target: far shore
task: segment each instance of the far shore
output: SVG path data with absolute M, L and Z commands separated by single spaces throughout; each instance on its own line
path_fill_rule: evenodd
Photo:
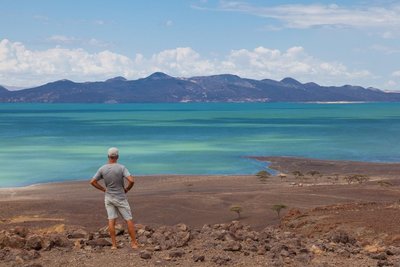
M 400 194 L 400 181 L 397 177 L 400 173 L 400 163 L 374 163 L 343 161 L 328 161 L 312 159 L 284 157 L 252 157 L 258 160 L 269 162 L 269 167 L 287 175 L 285 178 L 271 177 L 263 181 L 253 175 L 164 175 L 138 176 L 133 190 L 127 195 L 133 208 L 135 222 L 150 225 L 171 225 L 182 222 L 194 227 L 200 227 L 206 224 L 224 223 L 236 219 L 237 214 L 230 211 L 231 205 L 240 205 L 243 209 L 241 221 L 259 230 L 268 225 L 278 224 L 279 220 L 271 207 L 276 204 L 283 204 L 290 208 L 304 210 L 322 206 L 344 203 L 365 202 L 389 202 L 398 201 Z M 88 180 L 38 184 L 24 187 L 0 189 L 0 229 L 5 229 L 19 225 L 37 228 L 80 226 L 90 229 L 98 229 L 106 224 L 106 216 L 103 200 L 103 194 L 89 185 Z M 306 173 L 312 170 L 319 171 L 323 176 L 315 181 L 309 177 L 300 183 L 291 173 L 296 170 Z M 370 179 L 366 183 L 348 185 L 342 178 L 349 174 L 366 174 Z M 340 180 L 333 182 L 327 178 L 335 174 L 340 175 Z M 385 181 L 385 187 L 380 181 Z

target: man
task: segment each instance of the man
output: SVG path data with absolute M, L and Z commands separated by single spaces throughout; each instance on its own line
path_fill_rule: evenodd
M 131 238 L 131 247 L 134 249 L 138 248 L 138 244 L 136 240 L 135 233 L 134 224 L 130 207 L 127 199 L 126 194 L 134 186 L 134 177 L 129 172 L 127 168 L 117 162 L 119 157 L 119 152 L 117 148 L 113 147 L 108 149 L 108 163 L 99 168 L 95 176 L 91 179 L 90 184 L 101 191 L 105 192 L 105 206 L 107 211 L 109 231 L 111 237 L 112 243 L 111 249 L 117 249 L 115 227 L 116 218 L 118 218 L 118 213 L 122 216 L 126 222 L 128 227 L 128 231 Z M 97 182 L 100 180 L 104 180 L 105 188 Z M 124 178 L 128 182 L 125 188 Z

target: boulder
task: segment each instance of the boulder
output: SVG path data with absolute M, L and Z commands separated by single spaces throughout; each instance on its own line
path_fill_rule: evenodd
M 110 237 L 109 233 L 108 226 L 104 226 L 106 227 L 103 227 L 98 230 L 98 234 L 100 238 L 105 238 Z M 124 234 L 126 232 L 121 224 L 116 224 L 115 226 L 115 230 L 116 236 L 119 236 Z
M 21 258 L 21 259 L 25 261 L 30 261 L 39 258 L 41 256 L 39 252 L 34 250 L 32 251 L 28 251 L 23 249 L 19 251 L 16 256 Z
M 169 252 L 169 257 L 174 258 L 181 257 L 186 253 L 181 249 L 174 249 Z
M 8 246 L 9 242 L 9 236 L 5 231 L 1 231 L 0 234 L 0 249 L 2 249 Z
M 242 247 L 240 243 L 241 242 L 233 241 L 229 241 L 225 243 L 224 242 L 223 249 L 226 251 L 240 251 Z
M 351 236 L 347 233 L 343 231 L 338 231 L 340 232 L 335 232 L 330 236 L 331 241 L 336 242 L 334 243 L 350 244 L 354 245 L 356 243 L 356 239 Z
M 43 245 L 43 240 L 41 236 L 37 235 L 30 235 L 26 240 L 26 242 L 25 247 L 30 250 L 31 249 L 35 250 L 39 250 L 42 249 Z
M 177 230 L 176 231 L 186 232 L 189 231 L 189 227 L 185 224 L 184 223 L 180 223 L 174 226 L 176 227 L 173 227 Z
M 89 237 L 89 233 L 83 229 L 77 229 L 73 231 L 69 234 L 68 233 L 68 238 L 73 239 L 78 239 L 87 238 Z
M 191 234 L 188 227 L 184 224 L 180 224 L 172 227 L 168 226 L 162 226 L 155 230 L 151 236 L 151 240 L 152 244 L 160 246 L 162 250 L 167 250 L 173 248 L 186 246 L 191 238 Z M 146 231 L 140 231 L 142 237 L 146 234 Z M 188 231 L 183 231 L 184 228 Z
M 213 256 L 211 260 L 216 264 L 219 265 L 227 265 L 231 260 L 231 258 L 227 256 Z
M 8 247 L 13 248 L 19 248 L 21 249 L 25 247 L 26 239 L 18 235 L 10 235 L 8 241 Z
M 29 232 L 28 228 L 20 226 L 17 226 L 11 230 L 11 233 L 16 235 L 20 235 L 18 236 L 25 238 L 29 233 Z
M 382 252 L 383 253 L 378 253 L 370 254 L 370 256 L 372 259 L 383 260 L 387 260 L 387 256 L 386 253 Z
M 194 262 L 204 262 L 205 258 L 205 256 L 203 255 L 193 255 L 193 257 L 192 257 Z
M 74 245 L 74 243 L 65 236 L 61 234 L 51 234 L 48 238 L 44 240 L 43 249 L 46 250 L 50 250 L 55 247 L 68 248 L 72 248 Z
M 140 258 L 145 259 L 151 259 L 152 257 L 152 256 L 151 252 L 145 250 L 141 250 L 139 254 Z
M 112 243 L 107 240 L 104 238 L 100 238 L 96 239 L 87 241 L 87 245 L 91 246 L 92 247 L 99 247 L 112 246 Z

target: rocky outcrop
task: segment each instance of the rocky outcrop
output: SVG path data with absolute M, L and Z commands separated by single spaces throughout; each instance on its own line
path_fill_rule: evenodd
M 234 266 L 250 265 L 255 266 L 263 265 L 274 266 L 312 266 L 321 259 L 353 259 L 364 264 L 359 266 L 371 266 L 371 262 L 377 266 L 391 266 L 400 259 L 400 249 L 392 246 L 366 249 L 359 241 L 348 232 L 340 231 L 332 231 L 326 238 L 316 237 L 305 237 L 290 231 L 283 230 L 278 227 L 268 227 L 260 231 L 254 231 L 249 226 L 237 221 L 225 224 L 205 225 L 200 229 L 192 229 L 184 224 L 169 226 L 152 227 L 138 224 L 136 228 L 137 237 L 140 244 L 139 252 L 133 256 L 145 266 L 145 261 L 152 265 L 162 265 L 169 261 L 176 261 L 179 265 L 188 266 L 205 263 L 205 266 L 217 266 L 221 265 Z M 42 264 L 41 259 L 54 250 L 62 253 L 63 257 L 79 257 L 76 261 L 77 267 L 80 259 L 89 253 L 97 251 L 112 252 L 109 238 L 105 237 L 107 228 L 103 228 L 91 233 L 83 229 L 75 229 L 63 234 L 58 233 L 46 234 L 33 233 L 26 229 L 20 228 L 0 232 L 0 262 L 4 262 L 10 265 L 33 266 Z M 118 247 L 130 249 L 129 235 L 122 229 L 117 237 Z M 298 212 L 292 212 L 292 216 L 299 216 Z M 113 258 L 113 253 L 108 256 Z

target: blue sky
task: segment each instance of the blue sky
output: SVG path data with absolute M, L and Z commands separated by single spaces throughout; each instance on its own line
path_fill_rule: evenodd
M 351 84 L 390 90 L 400 90 L 400 7 L 400 2 L 367 0 L 353 1 L 192 1 L 123 1 L 87 0 L 83 1 L 45 0 L 2 0 L 0 10 L 0 84 L 25 87 L 37 85 L 60 79 L 70 79 L 76 81 L 104 80 L 119 75 L 132 79 L 144 77 L 156 71 L 162 71 L 174 76 L 185 77 L 225 73 L 230 73 L 249 78 L 260 79 L 269 78 L 278 80 L 290 76 L 302 82 L 313 81 L 323 85 L 336 85 Z

